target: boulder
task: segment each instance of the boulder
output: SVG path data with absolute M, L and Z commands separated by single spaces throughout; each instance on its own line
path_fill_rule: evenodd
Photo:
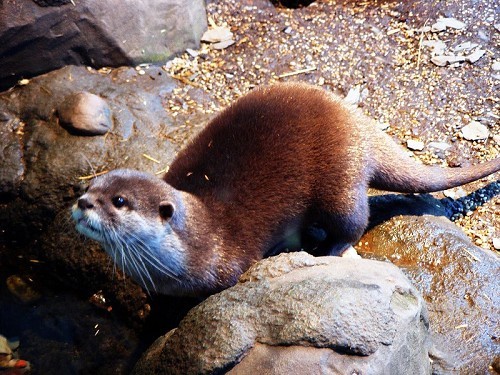
M 70 64 L 77 65 L 88 65 L 93 67 L 135 65 L 142 63 L 162 62 L 187 48 L 197 48 L 201 37 L 207 26 L 204 0 L 148 0 L 111 2 L 92 0 L 66 1 L 43 1 L 13 0 L 0 2 L 0 67 L 0 91 L 13 85 L 21 78 L 29 78 Z
M 396 373 L 430 374 L 428 327 L 425 305 L 421 297 L 402 272 L 389 263 L 368 260 L 331 257 L 315 257 L 302 252 L 279 255 L 259 262 L 243 275 L 236 286 L 211 297 L 190 311 L 177 328 L 158 340 L 143 356 L 135 368 L 135 374 L 166 373 L 171 374 L 199 373 L 206 374 L 227 372 L 231 374 L 250 374 L 258 370 L 267 374 L 362 373 L 379 374 Z
M 500 352 L 497 330 L 500 313 L 500 285 L 497 280 L 500 267 L 500 258 L 492 252 L 475 246 L 461 229 L 445 218 L 425 215 L 420 217 L 414 216 L 397 216 L 377 226 L 365 234 L 361 240 L 358 251 L 361 256 L 388 260 L 402 268 L 423 296 L 427 303 L 433 339 L 439 352 L 434 360 L 434 366 L 436 373 L 488 373 L 490 364 L 494 363 Z

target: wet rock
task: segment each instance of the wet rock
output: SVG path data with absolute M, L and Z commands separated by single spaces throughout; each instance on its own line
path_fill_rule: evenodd
M 14 0 L 0 3 L 0 38 L 3 42 L 0 46 L 0 90 L 6 89 L 22 78 L 30 77 L 69 65 L 88 65 L 96 67 L 109 66 L 134 65 L 144 62 L 162 62 L 187 48 L 198 48 L 200 38 L 207 27 L 205 5 L 203 0 L 145 0 L 113 3 L 89 0 L 69 1 L 44 1 L 37 4 L 31 1 Z
M 398 216 L 376 227 L 363 236 L 358 252 L 365 257 L 373 257 L 377 259 L 387 259 L 402 268 L 423 295 L 429 309 L 430 325 L 433 337 L 448 359 L 440 362 L 433 370 L 437 373 L 487 373 L 488 365 L 493 357 L 498 354 L 498 344 L 495 332 L 498 326 L 495 317 L 499 316 L 499 288 L 497 278 L 500 261 L 497 255 L 473 245 L 465 234 L 455 225 L 442 217 L 422 216 Z
M 108 132 L 112 127 L 111 111 L 105 100 L 98 96 L 87 92 L 78 92 L 67 97 L 57 110 L 59 118 L 60 124 L 71 132 L 84 135 L 102 135 Z
M 325 257 L 316 258 L 306 253 L 289 253 L 260 261 L 243 275 L 237 285 L 211 297 L 190 311 L 177 328 L 158 340 L 136 365 L 135 374 L 164 373 L 178 374 L 227 372 L 233 374 L 253 374 L 256 367 L 264 373 L 304 374 L 315 368 L 321 373 L 335 367 L 339 373 L 428 373 L 430 369 L 428 354 L 427 328 L 425 305 L 416 291 L 400 271 L 388 263 L 365 260 Z
M 484 139 L 488 138 L 489 134 L 489 131 L 487 127 L 477 121 L 471 121 L 468 125 L 464 126 L 461 130 L 461 133 L 464 138 L 468 140 L 477 140 Z

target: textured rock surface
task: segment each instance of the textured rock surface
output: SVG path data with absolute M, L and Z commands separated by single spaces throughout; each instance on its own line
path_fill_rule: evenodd
M 427 303 L 432 331 L 438 348 L 443 351 L 446 358 L 443 362 L 436 360 L 436 365 L 442 372 L 451 371 L 463 373 L 487 373 L 489 366 L 500 353 L 500 346 L 498 340 L 498 318 L 500 314 L 500 286 L 498 279 L 500 268 L 500 259 L 494 253 L 475 246 L 459 228 L 444 218 L 428 216 L 398 216 L 372 229 L 361 239 L 358 251 L 363 257 L 374 257 L 378 259 L 387 259 L 403 269 L 422 294 Z
M 196 48 L 207 25 L 204 0 L 151 0 L 108 2 L 92 0 L 49 2 L 36 2 L 21 0 L 0 2 L 0 67 L 0 90 L 8 88 L 20 79 L 51 71 L 69 64 L 99 67 L 137 64 L 145 62 L 163 62 L 170 57 L 189 48 Z
M 404 275 L 395 267 L 388 263 L 331 257 L 315 258 L 305 253 L 290 253 L 263 260 L 244 274 L 236 286 L 211 297 L 190 312 L 176 330 L 159 339 L 136 366 L 135 374 L 164 373 L 211 373 L 232 369 L 233 374 L 250 373 L 258 360 L 261 364 L 260 369 L 265 373 L 282 373 L 299 374 L 307 366 L 318 369 L 318 373 L 332 373 L 332 368 L 344 373 L 412 373 L 416 374 L 429 373 L 426 311 L 422 299 Z M 312 353 L 312 357 L 294 357 L 294 353 L 303 354 Z M 303 363 L 295 368 L 298 359 Z M 318 353 L 313 353 L 316 348 L 320 348 Z

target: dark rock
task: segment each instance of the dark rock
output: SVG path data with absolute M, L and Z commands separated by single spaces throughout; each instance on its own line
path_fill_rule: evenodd
M 407 373 L 418 374 L 429 373 L 427 318 L 424 302 L 414 288 L 400 271 L 389 263 L 333 257 L 315 257 L 302 252 L 281 255 L 261 261 L 244 274 L 237 285 L 211 297 L 190 311 L 177 328 L 158 340 L 136 365 L 135 374 L 165 373 L 174 374 L 198 373 L 205 374 L 227 371 L 232 374 L 254 374 L 258 360 L 261 373 L 304 374 L 317 367 L 319 374 L 335 367 L 341 373 Z
M 92 0 L 66 1 L 39 1 L 13 0 L 0 2 L 0 67 L 0 91 L 12 86 L 21 78 L 27 78 L 71 64 L 99 67 L 108 66 L 135 65 L 146 62 L 162 62 L 187 48 L 198 48 L 201 36 L 207 27 L 204 0 L 144 0 L 128 2 L 105 2 Z
M 103 74 L 81 67 L 70 66 L 34 79 L 30 83 L 0 95 L 0 151 L 2 155 L 2 167 L 0 171 L 0 254 L 2 268 L 7 269 L 18 267 L 36 268 L 57 276 L 64 283 L 91 294 L 102 288 L 114 302 L 116 312 L 123 303 L 128 316 L 140 318 L 148 316 L 143 307 L 147 300 L 141 289 L 130 281 L 116 282 L 117 275 L 109 265 L 109 259 L 98 245 L 90 241 L 82 241 L 70 220 L 70 207 L 84 190 L 89 177 L 96 173 L 120 167 L 129 167 L 154 173 L 163 170 L 173 158 L 180 145 L 166 135 L 175 130 L 179 138 L 187 139 L 192 128 L 174 126 L 178 124 L 185 125 L 183 116 L 173 117 L 162 107 L 172 96 L 179 84 L 158 68 L 145 69 L 147 74 L 141 75 L 133 68 L 119 68 L 108 74 Z M 84 137 L 73 135 L 60 126 L 56 111 L 67 98 L 78 99 L 83 91 L 88 101 L 90 91 L 95 94 L 89 99 L 105 107 L 101 100 L 106 101 L 113 116 L 113 131 L 102 137 Z M 193 124 L 207 120 L 201 112 L 189 114 Z M 145 158 L 144 153 L 158 160 L 159 164 Z
M 434 372 L 439 373 L 488 373 L 488 365 L 500 349 L 495 333 L 498 328 L 497 318 L 500 313 L 500 286 L 497 279 L 500 262 L 499 257 L 489 251 L 476 247 L 458 227 L 443 217 L 421 216 L 398 216 L 376 227 L 363 236 L 358 253 L 365 257 L 374 257 L 378 259 L 387 259 L 403 269 L 422 294 L 427 303 L 433 336 L 435 341 L 442 344 L 438 347 L 448 359 L 434 361 Z
M 20 185 L 24 171 L 24 166 L 22 162 L 22 145 L 21 141 L 22 123 L 13 115 L 5 111 L 0 113 L 0 155 L 2 155 L 2 166 L 0 169 L 0 202 L 4 200 L 9 196 L 16 196 Z
M 61 105 L 57 110 L 59 118 L 60 124 L 71 132 L 78 134 L 89 135 L 101 135 L 107 133 L 112 127 L 111 111 L 106 101 L 96 95 L 86 92 L 81 92 L 70 95 Z

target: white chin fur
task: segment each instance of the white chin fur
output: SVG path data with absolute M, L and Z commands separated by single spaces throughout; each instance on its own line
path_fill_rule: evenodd
M 74 207 L 72 213 L 72 218 L 76 223 L 75 227 L 77 231 L 87 237 L 102 243 L 104 239 L 101 233 L 101 224 L 99 220 L 97 215 L 90 213 L 84 213 L 79 209 Z
M 76 230 L 80 233 L 87 237 L 97 241 L 99 242 L 103 242 L 103 239 L 99 232 L 98 232 L 93 229 L 92 229 L 83 223 L 77 223 L 76 226 Z

